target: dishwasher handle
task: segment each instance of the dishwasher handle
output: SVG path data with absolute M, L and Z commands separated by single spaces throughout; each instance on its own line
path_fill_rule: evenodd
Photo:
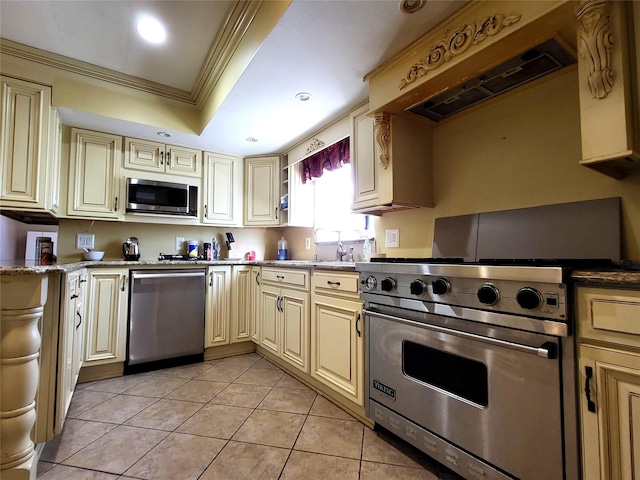
M 141 279 L 164 278 L 173 278 L 196 277 L 205 277 L 205 271 L 200 271 L 198 272 L 185 272 L 163 273 L 146 273 L 136 272 L 132 273 L 132 277 L 135 281 L 135 279 Z

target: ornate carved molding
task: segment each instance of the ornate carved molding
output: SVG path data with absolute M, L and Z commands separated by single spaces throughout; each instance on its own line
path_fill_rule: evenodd
M 308 154 L 325 146 L 324 142 L 314 137 L 308 148 L 307 148 L 305 153 Z
M 614 39 L 612 31 L 610 14 L 611 8 L 610 2 L 603 0 L 585 0 L 576 10 L 576 15 L 578 22 L 578 43 L 579 55 L 584 59 L 588 67 L 588 73 L 587 82 L 593 98 L 603 99 L 611 92 L 615 81 L 615 74 L 611 65 L 611 58 L 614 45 Z
M 390 160 L 389 149 L 391 140 L 390 127 L 390 114 L 385 112 L 374 114 L 374 136 L 376 144 L 376 153 L 383 168 L 386 169 L 390 166 Z
M 411 14 L 416 12 L 422 9 L 426 4 L 428 0 L 400 0 L 399 8 L 402 13 Z
M 438 68 L 455 57 L 465 53 L 472 45 L 476 45 L 490 37 L 499 34 L 503 29 L 517 23 L 522 16 L 513 14 L 508 15 L 502 14 L 495 14 L 474 24 L 468 24 L 454 29 L 451 33 L 445 31 L 443 38 L 430 49 L 424 58 L 415 63 L 400 83 L 399 88 L 401 90 L 429 72 Z

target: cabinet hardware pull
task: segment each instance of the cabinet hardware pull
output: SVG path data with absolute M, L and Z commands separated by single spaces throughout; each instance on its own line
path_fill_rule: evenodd
M 116 195 L 115 200 L 114 211 L 117 212 L 118 210 L 118 198 Z
M 75 327 L 76 330 L 81 326 L 82 322 L 82 316 L 78 310 L 76 313 L 79 318 L 79 322 Z
M 327 281 L 328 284 L 331 285 L 340 286 L 340 282 Z
M 124 292 L 125 290 L 126 279 L 123 275 L 121 278 L 122 282 L 121 283 L 121 291 Z
M 88 281 L 86 280 L 88 279 L 84 278 L 80 280 L 80 283 L 85 283 Z
M 361 315 L 359 312 L 356 319 L 355 327 L 358 337 L 361 337 L 362 333 L 360 329 L 359 328 L 359 324 L 361 319 Z
M 283 312 L 283 297 L 279 295 L 277 303 L 278 309 L 281 312 Z
M 213 285 L 213 272 L 212 270 L 209 274 L 210 279 L 209 282 L 209 286 L 212 287 Z
M 256 272 L 255 276 L 255 280 L 258 286 L 259 285 L 260 285 L 259 277 L 260 273 L 261 272 Z
M 166 162 L 167 166 L 170 166 L 171 164 L 171 155 L 169 151 L 166 156 Z
M 591 399 L 591 394 L 590 381 L 593 376 L 593 368 L 589 366 L 585 366 L 585 371 L 586 377 L 584 390 L 586 395 L 588 411 L 592 412 L 596 412 L 596 404 Z
M 285 276 L 278 275 L 275 277 L 279 280 L 284 280 Z
M 275 211 L 275 218 L 277 221 L 278 217 L 278 209 L 276 206 Z
M 160 152 L 160 165 L 163 165 L 164 157 L 164 152 Z
M 206 219 L 207 215 L 207 206 L 205 203 L 204 208 L 204 216 Z
M 79 297 L 79 295 L 78 294 L 74 294 L 69 298 L 72 300 Z

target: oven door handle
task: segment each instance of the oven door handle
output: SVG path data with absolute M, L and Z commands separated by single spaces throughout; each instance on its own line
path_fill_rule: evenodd
M 427 324 L 390 315 L 380 313 L 364 309 L 363 313 L 370 316 L 396 322 L 419 327 L 438 332 L 445 333 L 467 339 L 476 340 L 485 343 L 499 346 L 526 353 L 530 353 L 543 358 L 550 359 L 557 359 L 557 350 L 556 345 L 550 342 L 546 342 L 540 347 L 535 347 L 493 338 L 433 325 Z

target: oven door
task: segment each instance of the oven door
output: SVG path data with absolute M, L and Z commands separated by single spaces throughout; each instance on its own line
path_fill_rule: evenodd
M 561 366 L 556 354 L 561 345 L 555 337 L 484 325 L 458 319 L 382 306 L 378 309 L 368 306 L 366 317 L 369 361 L 368 382 L 369 398 L 503 471 L 522 479 L 563 479 L 563 448 L 561 382 Z M 549 351 L 550 359 L 538 356 Z

